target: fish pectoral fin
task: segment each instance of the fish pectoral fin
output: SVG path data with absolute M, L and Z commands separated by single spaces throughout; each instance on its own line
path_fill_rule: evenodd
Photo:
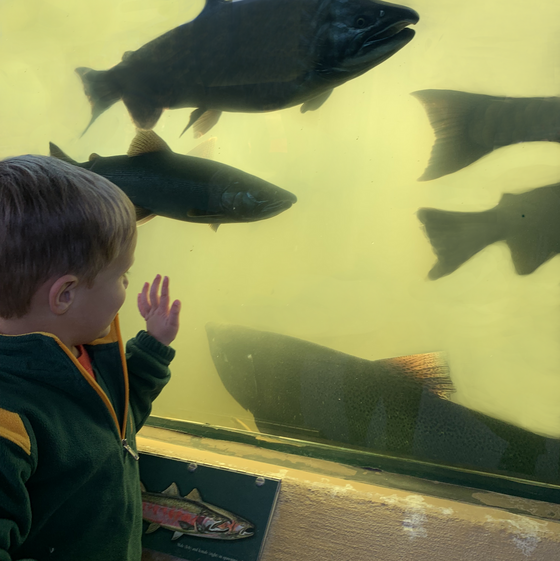
M 141 492 L 145 493 L 146 492 L 147 492 L 145 485 L 140 481 L 140 484 Z
M 198 489 L 194 488 L 185 498 L 195 501 L 202 502 L 202 498 Z
M 176 540 L 183 536 L 183 534 L 184 533 L 178 531 L 174 532 L 171 539 L 174 540 Z
M 183 131 L 182 131 L 180 136 L 182 136 L 200 117 L 205 113 L 206 109 L 202 108 L 197 108 L 191 112 L 188 124 L 187 125 Z
M 222 111 L 214 110 L 207 110 L 199 117 L 194 125 L 194 137 L 199 138 L 211 130 L 217 123 L 221 117 Z
M 136 219 L 137 225 L 142 225 L 154 218 L 156 215 L 149 210 L 135 205 Z
M 149 534 L 154 532 L 158 529 L 160 528 L 160 524 L 155 523 L 151 523 L 146 531 L 146 534 Z
M 330 96 L 334 89 L 330 89 L 311 99 L 310 99 L 303 103 L 300 109 L 301 113 L 304 113 L 308 111 L 312 111 L 316 110 L 322 106 Z
M 61 160 L 74 165 L 78 165 L 78 162 L 74 160 L 67 155 L 57 146 L 53 143 L 49 141 L 50 156 Z
M 217 137 L 214 136 L 200 143 L 191 150 L 187 155 L 201 158 L 210 159 L 214 160 L 215 154 L 215 150 L 217 141 Z
M 136 135 L 132 141 L 126 155 L 130 157 L 137 156 L 142 154 L 165 151 L 172 152 L 171 148 L 169 146 L 161 137 L 151 130 L 138 130 Z
M 209 224 L 210 227 L 216 234 L 220 225 L 220 223 L 211 223 L 213 224 Z
M 161 494 L 164 495 L 175 497 L 180 497 L 180 495 L 179 490 L 177 485 L 174 481 L 168 488 L 164 490 Z
M 194 128 L 194 137 L 199 138 L 208 132 L 218 121 L 222 112 L 217 110 L 208 110 L 204 108 L 197 108 L 191 112 L 189 121 L 187 125 L 180 135 L 181 136 L 192 126 L 196 124 Z

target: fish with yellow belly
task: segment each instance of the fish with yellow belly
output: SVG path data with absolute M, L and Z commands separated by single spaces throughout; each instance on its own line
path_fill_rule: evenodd
M 253 536 L 255 528 L 252 523 L 237 515 L 213 505 L 204 502 L 198 490 L 194 489 L 185 497 L 181 496 L 176 483 L 172 483 L 166 490 L 160 493 L 148 492 L 142 484 L 143 518 L 149 525 L 146 533 L 151 533 L 161 528 L 173 531 L 172 541 L 178 539 L 184 535 L 222 540 L 234 540 Z

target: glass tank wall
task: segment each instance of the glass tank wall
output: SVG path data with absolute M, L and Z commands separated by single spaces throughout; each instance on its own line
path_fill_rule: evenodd
M 181 58 L 181 41 L 153 55 L 153 74 L 122 74 L 117 80 L 127 84 L 128 109 L 118 94 L 85 132 L 92 110 L 76 68 L 109 69 L 156 37 L 198 16 L 205 3 L 192 0 L 5 0 L 0 3 L 0 145 L 2 157 L 24 153 L 49 154 L 49 141 L 77 161 L 127 154 L 139 123 L 157 134 L 176 154 L 207 158 L 211 165 L 228 164 L 297 196 L 268 190 L 219 196 L 226 210 L 213 208 L 208 196 L 179 220 L 159 215 L 140 226 L 137 250 L 121 324 L 126 338 L 143 327 L 134 296 L 157 272 L 170 276 L 172 293 L 183 305 L 172 380 L 154 405 L 154 416 L 282 436 L 447 466 L 555 483 L 559 478 L 560 318 L 560 193 L 560 101 L 560 4 L 552 0 L 450 2 L 442 0 L 405 1 L 421 18 L 364 0 L 240 0 L 223 16 L 221 0 L 209 1 L 208 25 L 194 35 L 191 57 Z M 262 112 L 278 102 L 273 84 L 315 66 L 325 85 L 293 93 L 285 109 Z M 145 174 L 149 214 L 183 208 L 182 194 L 167 189 L 176 180 L 151 178 Z M 195 108 L 208 109 L 204 96 L 218 83 L 224 112 L 211 130 L 194 139 L 204 117 L 181 136 Z M 202 101 L 158 113 L 148 95 L 167 95 L 187 87 L 196 81 Z M 386 48 L 387 60 L 331 89 L 332 72 L 354 71 L 377 49 Z M 408 43 L 392 55 L 387 44 L 403 29 Z M 254 83 L 262 85 L 245 105 L 238 89 Z M 234 214 L 244 204 L 255 214 Z M 170 86 L 167 76 L 183 76 Z M 171 163 L 155 170 L 164 176 Z

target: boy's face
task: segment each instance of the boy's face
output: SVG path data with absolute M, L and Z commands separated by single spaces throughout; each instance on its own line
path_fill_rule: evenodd
M 96 339 L 106 336 L 110 331 L 110 326 L 115 317 L 125 300 L 128 281 L 126 274 L 134 262 L 134 254 L 137 238 L 136 233 L 128 248 L 123 249 L 114 261 L 97 275 L 92 286 L 88 287 L 84 285 L 78 287 L 72 308 L 72 315 L 74 319 L 75 331 L 74 344 L 77 345 L 91 342 Z

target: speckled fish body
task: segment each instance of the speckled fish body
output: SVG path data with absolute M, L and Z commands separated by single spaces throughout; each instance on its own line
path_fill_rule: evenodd
M 429 273 L 429 278 L 434 280 L 452 273 L 482 249 L 496 242 L 505 241 L 509 248 L 516 274 L 525 275 L 530 274 L 543 264 L 560 253 L 560 183 L 516 194 L 504 193 L 496 207 L 482 212 L 458 212 L 427 208 L 418 210 L 418 216 L 424 227 L 438 260 Z
M 551 449 L 560 452 L 560 441 L 538 435 L 469 409 L 449 400 L 454 389 L 450 378 L 448 366 L 442 353 L 431 353 L 371 361 L 356 357 L 297 338 L 240 326 L 210 323 L 206 327 L 211 355 L 224 386 L 240 405 L 252 413 L 259 430 L 265 433 L 339 445 L 349 445 L 379 453 L 466 468 L 481 469 L 553 480 L 558 477 L 558 462 L 549 465 L 541 461 Z
M 393 55 L 413 38 L 414 32 L 406 26 L 418 22 L 419 14 L 408 8 L 373 0 L 246 0 L 233 2 L 225 0 L 209 0 L 197 18 L 166 33 L 133 52 L 126 52 L 121 63 L 106 71 L 78 68 L 86 93 L 92 105 L 92 122 L 113 103 L 122 98 L 138 128 L 149 129 L 156 124 L 163 110 L 190 107 L 198 108 L 191 123 L 207 111 L 262 112 L 304 104 L 302 111 L 319 107 L 335 87 L 364 73 Z
M 221 540 L 235 540 L 253 536 L 255 527 L 248 521 L 237 515 L 203 501 L 199 491 L 195 489 L 185 497 L 181 497 L 177 485 L 174 483 L 162 493 L 147 492 L 143 487 L 142 493 L 143 507 L 143 520 L 149 523 L 146 533 L 151 533 L 161 528 L 173 531 L 172 540 L 177 539 L 184 535 Z
M 296 196 L 266 181 L 231 166 L 206 159 L 174 153 L 153 131 L 140 131 L 131 145 L 130 155 L 103 157 L 94 154 L 88 162 L 79 163 L 72 160 L 51 143 L 51 154 L 101 175 L 114 183 L 124 191 L 136 207 L 139 221 L 155 215 L 190 222 L 212 224 L 251 222 L 273 217 L 290 208 L 297 200 Z

